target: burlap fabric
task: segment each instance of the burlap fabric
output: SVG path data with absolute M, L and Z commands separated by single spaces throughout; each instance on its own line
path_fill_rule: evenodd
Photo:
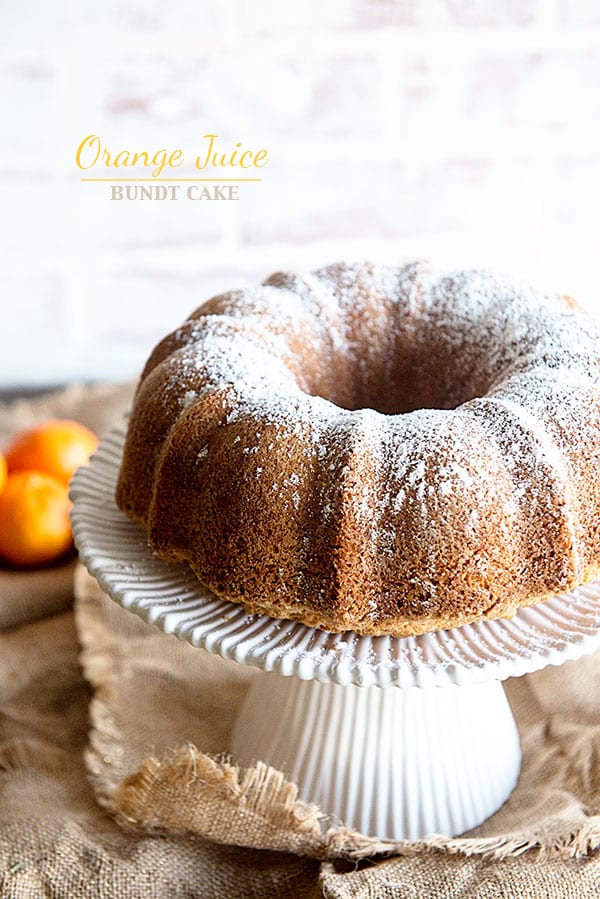
M 111 603 L 82 569 L 76 570 L 76 626 L 69 604 L 71 568 L 62 566 L 36 578 L 2 573 L 0 583 L 0 713 L 0 880 L 2 897 L 390 897 L 590 897 L 600 895 L 600 731 L 598 713 L 600 654 L 508 683 L 507 689 L 521 732 L 524 760 L 520 782 L 508 803 L 477 830 L 456 840 L 438 838 L 411 844 L 388 845 L 371 841 L 327 819 L 297 798 L 295 787 L 265 765 L 239 772 L 227 754 L 231 725 L 251 677 L 261 676 L 164 635 Z M 48 413 L 74 415 L 100 430 L 117 419 L 128 401 L 130 389 L 78 390 L 43 404 L 24 404 L 0 416 L 0 436 Z M 89 686 L 78 662 L 83 646 L 83 665 Z

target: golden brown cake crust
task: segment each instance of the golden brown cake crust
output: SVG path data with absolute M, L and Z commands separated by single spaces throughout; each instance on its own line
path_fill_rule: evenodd
M 480 271 L 439 271 L 422 262 L 398 268 L 363 263 L 334 265 L 307 276 L 278 273 L 254 290 L 232 292 L 208 301 L 154 350 L 141 377 L 131 417 L 117 492 L 118 506 L 145 526 L 151 546 L 163 559 L 188 562 L 202 583 L 224 598 L 244 605 L 250 612 L 295 619 L 327 630 L 401 636 L 461 625 L 482 618 L 509 617 L 521 606 L 534 604 L 597 577 L 600 572 L 600 330 L 568 298 L 546 297 L 508 279 Z

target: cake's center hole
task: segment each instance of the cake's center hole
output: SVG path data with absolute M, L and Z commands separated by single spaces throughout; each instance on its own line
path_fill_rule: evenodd
M 483 378 L 474 379 L 471 372 L 467 375 L 457 360 L 432 355 L 431 359 L 417 360 L 408 356 L 390 367 L 359 365 L 354 369 L 329 371 L 312 392 L 350 411 L 368 408 L 390 415 L 406 413 L 420 409 L 453 409 L 470 400 L 485 393 L 488 387 Z

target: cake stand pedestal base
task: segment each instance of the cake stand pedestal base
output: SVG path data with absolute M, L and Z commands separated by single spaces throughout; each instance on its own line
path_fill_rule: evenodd
M 232 740 L 232 759 L 245 767 L 260 759 L 277 768 L 299 786 L 301 798 L 318 804 L 326 812 L 366 835 L 395 840 L 417 838 L 434 833 L 458 835 L 478 825 L 500 807 L 514 788 L 519 772 L 521 755 L 517 728 L 500 681 L 460 686 L 413 688 L 341 685 L 264 673 L 255 678 L 237 719 Z

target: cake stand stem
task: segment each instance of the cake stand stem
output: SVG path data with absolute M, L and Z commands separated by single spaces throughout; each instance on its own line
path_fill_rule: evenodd
M 233 729 L 232 754 L 235 763 L 248 766 L 259 759 L 277 768 L 299 786 L 301 798 L 318 804 L 325 812 L 367 835 L 396 840 L 421 837 L 433 833 L 458 835 L 483 822 L 509 797 L 518 777 L 521 756 L 517 729 L 501 683 L 497 680 L 475 685 L 421 688 L 343 686 L 261 672 L 254 680 Z

